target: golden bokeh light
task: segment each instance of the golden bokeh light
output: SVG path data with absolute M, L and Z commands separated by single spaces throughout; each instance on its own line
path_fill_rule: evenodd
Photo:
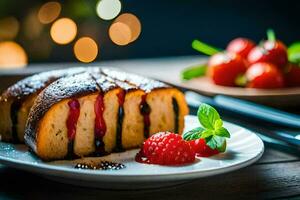
M 115 22 L 120 22 L 127 25 L 130 29 L 131 31 L 131 38 L 130 42 L 132 42 L 136 40 L 139 36 L 141 32 L 141 24 L 139 19 L 134 15 L 130 13 L 125 13 L 116 18 Z
M 74 21 L 68 18 L 63 18 L 56 20 L 53 24 L 50 31 L 50 34 L 53 40 L 54 41 L 59 44 L 67 44 L 74 40 L 75 36 L 76 38 L 77 31 L 77 27 Z
M 131 31 L 128 25 L 125 24 L 120 22 L 116 22 L 112 24 L 109 29 L 109 36 L 110 38 L 115 44 L 123 46 L 129 44 L 131 40 L 132 36 L 131 35 Z
M 59 15 L 61 11 L 61 7 L 60 3 L 53 1 L 49 2 L 48 2 L 42 5 L 40 9 L 39 8 L 38 17 L 39 21 L 44 24 L 48 24 L 54 21 Z
M 20 68 L 26 66 L 28 61 L 26 53 L 22 47 L 18 44 L 14 42 L 10 41 L 6 41 L 4 42 L 0 42 L 0 68 Z
M 5 17 L 7 18 L 0 19 L 0 39 L 3 40 L 11 40 L 15 38 L 18 33 L 19 29 L 19 24 L 18 20 L 14 17 Z
M 114 18 L 120 13 L 121 9 L 121 2 L 118 0 L 99 0 L 98 4 L 97 2 L 96 11 L 98 16 L 102 19 L 106 20 L 110 20 Z
M 98 48 L 97 44 L 92 38 L 88 37 L 83 37 L 79 39 L 78 39 L 75 44 L 74 47 L 74 52 L 75 56 L 79 61 L 87 63 L 91 62 L 95 60 L 98 54 Z

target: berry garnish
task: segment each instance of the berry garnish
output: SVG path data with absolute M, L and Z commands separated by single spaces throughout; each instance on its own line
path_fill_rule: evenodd
M 220 152 L 225 152 L 226 148 L 226 138 L 230 138 L 230 134 L 227 129 L 223 127 L 223 123 L 218 112 L 211 106 L 207 104 L 201 104 L 199 108 L 197 113 L 198 119 L 202 127 L 198 127 L 191 130 L 187 132 L 183 135 L 184 140 L 189 141 L 194 150 L 197 154 L 197 156 L 201 156 L 206 157 L 216 154 Z
M 229 139 L 230 135 L 227 129 L 223 127 L 223 123 L 218 112 L 214 108 L 207 104 L 200 104 L 197 115 L 200 123 L 203 127 L 197 127 L 183 134 L 183 138 L 181 135 L 169 132 L 162 132 L 154 134 L 144 142 L 141 149 L 134 159 L 138 162 L 148 164 L 171 165 L 180 165 L 194 162 L 196 156 L 207 157 L 226 151 L 226 137 Z
M 199 139 L 198 139 L 190 141 L 190 143 L 194 150 L 196 154 L 196 156 L 203 157 L 209 157 L 217 154 L 221 152 L 220 151 L 216 149 L 211 149 L 206 143 L 205 139 L 201 138 Z
M 268 41 L 263 42 L 262 46 L 258 46 L 252 49 L 248 55 L 248 62 L 251 64 L 259 63 L 260 62 L 264 62 L 273 64 L 279 68 L 280 69 L 284 68 L 288 61 L 287 52 L 285 45 L 282 42 L 278 41 L 270 41 L 266 40 Z
M 138 162 L 151 164 L 168 165 L 177 165 L 186 164 L 194 162 L 195 158 L 195 152 L 190 143 L 184 140 L 181 135 L 176 134 L 169 132 L 162 132 L 155 134 L 146 140 L 143 145 L 140 151 L 136 156 L 136 161 Z
M 280 88 L 284 87 L 284 79 L 283 75 L 279 69 L 274 65 L 270 63 L 266 63 L 262 62 L 260 63 L 256 63 L 250 66 L 247 71 L 245 75 L 248 82 L 247 87 L 254 88 L 263 88 L 265 89 Z
M 241 56 L 241 57 L 246 59 L 250 51 L 255 47 L 255 43 L 252 41 L 246 38 L 237 38 L 229 42 L 229 43 L 226 49 L 229 52 L 237 54 Z
M 245 61 L 242 57 L 237 54 L 228 52 L 221 52 L 223 53 L 218 53 L 210 57 L 208 64 L 207 74 L 215 84 L 225 86 L 235 86 L 236 84 L 236 80 L 238 76 L 245 73 L 247 69 L 247 66 Z
M 300 42 L 296 42 L 292 44 L 287 48 L 285 44 L 276 38 L 275 32 L 271 29 L 267 29 L 267 40 L 263 40 L 257 45 L 252 41 L 246 38 L 237 38 L 232 40 L 227 46 L 225 50 L 217 48 L 201 41 L 197 40 L 193 40 L 192 44 L 192 48 L 201 53 L 210 56 L 207 62 L 184 69 L 181 73 L 181 80 L 190 80 L 197 77 L 207 76 L 214 84 L 224 86 L 231 86 L 246 87 L 264 89 L 268 89 L 290 87 L 300 87 L 300 81 L 299 77 L 300 73 Z M 279 70 L 274 69 L 275 67 Z M 251 69 L 247 71 L 250 67 Z
M 254 48 L 249 52 L 248 57 L 248 62 L 251 64 L 259 63 L 260 62 L 264 62 L 272 64 L 276 66 L 280 69 L 283 69 L 288 62 L 287 48 L 286 47 L 281 41 L 277 40 L 276 39 L 274 31 L 270 29 L 270 30 L 267 31 L 268 40 L 262 42 L 261 45 Z

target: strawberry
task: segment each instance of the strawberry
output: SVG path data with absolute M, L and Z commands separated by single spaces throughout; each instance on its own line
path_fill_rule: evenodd
M 201 138 L 199 139 L 193 140 L 189 141 L 189 142 L 193 148 L 196 154 L 196 156 L 203 157 L 209 157 L 217 154 L 221 152 L 220 151 L 216 149 L 211 149 L 206 143 L 205 139 Z
M 136 161 L 139 162 L 151 164 L 170 165 L 177 165 L 190 163 L 194 162 L 195 158 L 195 152 L 190 143 L 184 140 L 181 135 L 168 132 L 161 132 L 152 136 L 145 141 L 140 151 L 136 156 Z
M 198 119 L 202 127 L 197 127 L 189 131 L 184 133 L 183 136 L 184 140 L 189 141 L 197 156 L 204 157 L 208 157 L 216 154 L 226 152 L 226 138 L 230 138 L 230 134 L 228 130 L 223 126 L 223 122 L 221 119 L 219 114 L 216 109 L 211 106 L 204 103 L 200 105 L 197 113 Z

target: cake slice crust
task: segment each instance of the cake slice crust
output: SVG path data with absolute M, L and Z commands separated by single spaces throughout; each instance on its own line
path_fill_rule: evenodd
M 184 117 L 188 112 L 188 108 L 185 102 L 183 94 L 178 90 L 163 83 L 134 75 L 108 70 L 104 72 L 100 69 L 94 69 L 94 70 L 60 79 L 52 83 L 38 95 L 30 112 L 25 131 L 25 142 L 38 156 L 44 160 L 51 160 L 91 156 L 99 156 L 114 152 L 140 147 L 145 139 L 156 132 L 167 131 L 182 133 L 184 125 Z M 73 101 L 79 102 L 76 108 L 78 112 L 78 117 L 72 118 L 72 109 L 69 104 Z M 70 131 L 70 127 L 76 127 L 74 132 Z M 99 104 L 99 98 L 103 103 Z M 72 126 L 68 124 L 71 120 Z M 176 101 L 176 107 L 173 106 Z M 97 107 L 101 104 L 101 108 Z
M 46 87 L 53 82 L 60 78 L 68 76 L 85 72 L 85 68 L 77 67 L 79 68 L 74 68 L 58 70 L 48 71 L 50 72 L 44 72 L 31 76 L 19 81 L 4 91 L 0 97 L 0 120 L 0 129 L 0 133 L 2 137 L 2 140 L 9 142 L 22 143 L 24 140 L 24 132 L 27 119 L 30 110 L 37 95 Z

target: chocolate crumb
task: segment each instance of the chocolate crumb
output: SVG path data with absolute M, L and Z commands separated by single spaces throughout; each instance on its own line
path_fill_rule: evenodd
M 101 162 L 97 164 L 81 163 L 77 163 L 74 168 L 79 169 L 83 169 L 100 170 L 118 170 L 126 168 L 126 166 L 124 164 L 120 163 L 116 163 L 108 161 L 101 161 Z

